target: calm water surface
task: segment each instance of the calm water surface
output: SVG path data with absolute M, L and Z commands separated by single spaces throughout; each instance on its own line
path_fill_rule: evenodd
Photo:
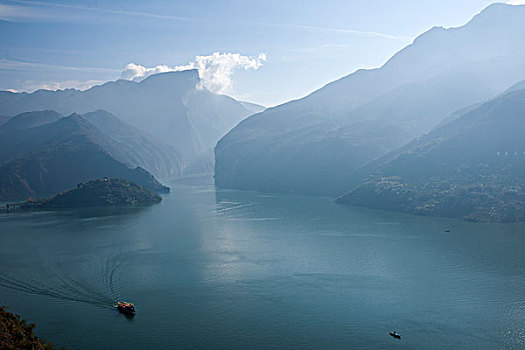
M 172 182 L 172 191 L 160 204 L 144 209 L 111 210 L 99 209 L 0 214 L 0 302 L 36 324 L 39 335 L 71 349 L 153 349 L 176 348 L 260 349 L 460 349 L 525 348 L 525 225 L 485 225 L 445 219 L 429 218 L 337 205 L 329 198 L 275 195 L 215 189 L 211 178 L 199 177 Z M 135 302 L 137 314 L 132 320 L 116 312 L 113 306 L 118 298 Z M 392 328 L 404 335 L 401 341 L 391 338 L 388 333 Z

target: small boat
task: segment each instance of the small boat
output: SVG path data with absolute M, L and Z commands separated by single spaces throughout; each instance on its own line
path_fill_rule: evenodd
M 118 306 L 117 304 L 118 311 L 127 315 L 135 315 L 135 311 L 134 304 L 129 302 L 119 301 L 118 302 Z
M 401 335 L 395 331 L 391 331 L 389 334 L 393 337 L 397 339 L 401 339 Z

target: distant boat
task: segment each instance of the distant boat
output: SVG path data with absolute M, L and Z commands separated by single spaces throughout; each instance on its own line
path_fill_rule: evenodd
M 127 315 L 135 315 L 135 313 L 134 304 L 129 302 L 118 301 L 118 306 L 117 304 L 118 311 Z
M 450 232 L 450 229 L 445 229 L 445 232 L 448 232 L 446 233 Z
M 397 339 L 401 339 L 401 335 L 395 331 L 391 331 L 389 334 L 393 337 Z

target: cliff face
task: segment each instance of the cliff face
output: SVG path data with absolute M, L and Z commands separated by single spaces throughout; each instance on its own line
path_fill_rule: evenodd
M 434 28 L 416 38 L 414 42 L 396 54 L 380 69 L 360 70 L 329 84 L 304 98 L 275 107 L 249 117 L 241 122 L 219 141 L 215 150 L 216 160 L 215 174 L 216 184 L 221 187 L 277 192 L 336 195 L 348 189 L 348 176 L 361 166 L 406 144 L 431 130 L 451 113 L 472 104 L 486 101 L 516 82 L 525 78 L 525 6 L 491 5 L 462 28 Z

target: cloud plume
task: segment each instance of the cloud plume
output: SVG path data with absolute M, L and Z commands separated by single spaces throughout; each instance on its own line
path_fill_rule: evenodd
M 139 65 L 132 63 L 126 65 L 124 70 L 121 74 L 121 79 L 140 81 L 151 75 L 159 73 L 184 70 L 185 69 L 177 69 L 180 67 L 174 67 L 172 68 L 166 65 L 159 65 L 155 67 L 150 68 Z
M 121 75 L 121 79 L 140 81 L 153 74 L 175 71 L 181 71 L 191 69 L 197 69 L 201 80 L 199 88 L 205 88 L 213 92 L 221 94 L 233 93 L 233 87 L 232 76 L 235 70 L 241 69 L 248 70 L 252 69 L 255 70 L 259 69 L 266 60 L 266 55 L 262 53 L 255 57 L 251 56 L 245 56 L 238 53 L 222 53 L 217 52 L 206 56 L 196 56 L 194 60 L 186 65 L 182 65 L 171 67 L 167 65 L 160 65 L 153 67 L 146 67 L 132 63 L 127 65 Z

